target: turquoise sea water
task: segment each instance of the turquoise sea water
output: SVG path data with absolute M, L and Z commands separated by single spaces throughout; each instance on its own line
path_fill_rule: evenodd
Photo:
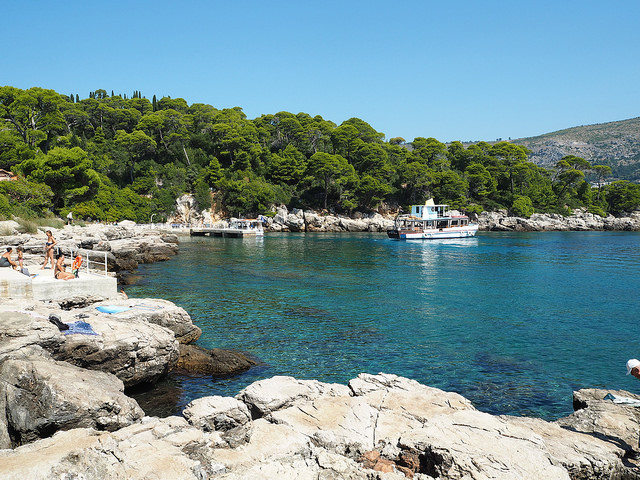
M 246 351 L 264 363 L 248 372 L 228 378 L 174 377 L 166 381 L 173 386 L 177 411 L 194 398 L 209 395 L 233 395 L 253 381 L 279 374 L 344 384 L 361 372 L 398 374 L 441 389 L 458 392 L 471 400 L 478 409 L 491 413 L 525 415 L 553 419 L 572 413 L 571 391 L 581 388 L 619 388 L 639 392 L 640 383 L 625 374 L 626 359 L 640 356 L 640 343 L 637 332 L 640 277 L 640 233 L 624 232 L 480 233 L 475 238 L 443 241 L 394 241 L 381 234 L 268 234 L 262 239 L 182 238 L 179 255 L 170 261 L 140 267 L 141 282 L 127 289 L 130 296 L 165 298 L 185 308 L 204 331 L 198 345 Z

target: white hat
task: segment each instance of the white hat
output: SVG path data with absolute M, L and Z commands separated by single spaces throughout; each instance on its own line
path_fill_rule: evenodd
M 631 374 L 632 369 L 638 366 L 640 366 L 640 361 L 636 359 L 631 359 L 627 361 L 626 365 L 627 371 L 627 375 Z

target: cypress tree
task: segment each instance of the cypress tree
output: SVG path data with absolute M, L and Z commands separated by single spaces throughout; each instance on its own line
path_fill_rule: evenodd
M 154 93 L 153 97 L 152 102 L 153 111 L 155 112 L 157 109 L 157 103 L 156 96 Z
M 79 97 L 77 93 L 76 95 L 75 99 L 76 97 L 75 103 L 79 103 Z

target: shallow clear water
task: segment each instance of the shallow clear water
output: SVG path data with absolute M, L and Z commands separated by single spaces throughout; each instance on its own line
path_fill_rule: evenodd
M 458 392 L 471 400 L 478 409 L 491 413 L 537 416 L 551 420 L 572 412 L 571 391 L 581 388 L 620 388 L 639 391 L 640 384 L 625 375 L 625 360 L 640 356 L 636 331 L 640 280 L 640 234 L 631 232 L 483 233 L 472 239 L 406 242 L 389 240 L 383 234 L 267 234 L 264 239 L 181 238 L 179 255 L 167 262 L 141 266 L 142 282 L 127 289 L 130 296 L 165 298 L 185 308 L 204 331 L 198 345 L 247 351 L 265 364 L 243 374 L 223 379 L 174 377 L 170 380 L 178 389 L 177 410 L 193 399 L 205 395 L 233 395 L 253 381 L 279 374 L 344 384 L 361 372 L 398 374 L 441 389 Z

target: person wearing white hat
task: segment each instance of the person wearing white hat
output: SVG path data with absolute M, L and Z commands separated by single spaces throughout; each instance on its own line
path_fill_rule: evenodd
M 627 375 L 632 375 L 637 378 L 640 379 L 640 360 L 635 359 L 631 359 L 627 361 L 626 365 L 627 371 Z
M 629 359 L 626 364 L 627 375 L 632 375 L 640 380 L 640 360 L 636 359 Z M 626 453 L 625 457 L 635 460 L 640 460 L 640 440 L 637 450 L 632 450 Z M 637 470 L 640 468 L 637 465 L 635 468 Z

